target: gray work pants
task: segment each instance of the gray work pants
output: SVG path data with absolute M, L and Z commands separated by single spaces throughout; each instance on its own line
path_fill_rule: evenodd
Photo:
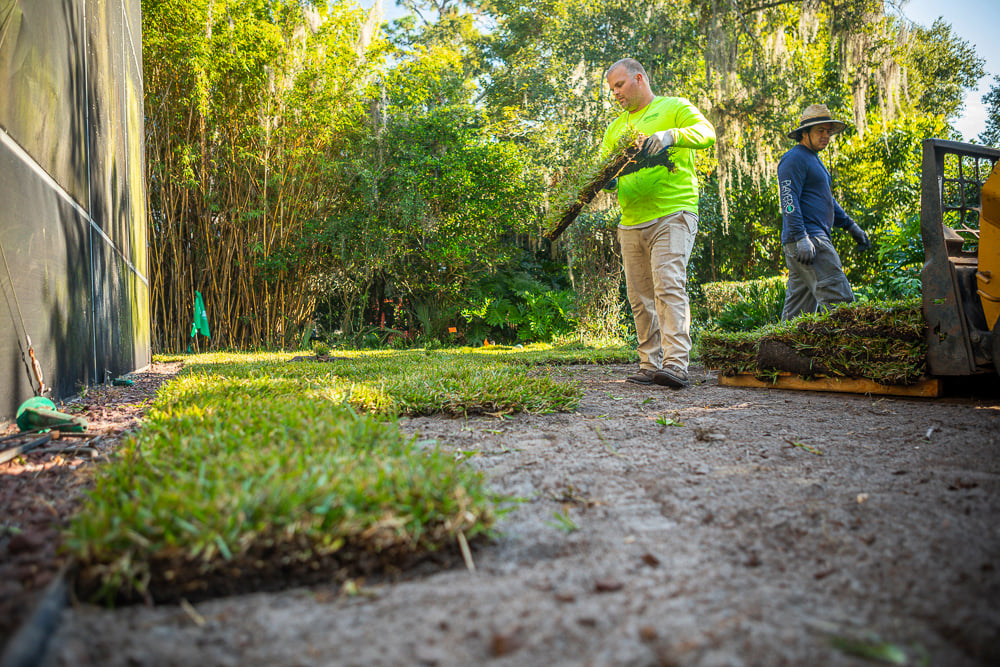
M 670 365 L 687 371 L 691 347 L 689 299 L 686 290 L 686 267 L 692 251 L 697 230 L 697 217 L 694 213 L 683 211 L 657 219 L 653 224 L 636 229 L 618 228 L 618 237 L 621 246 L 628 298 L 636 325 L 640 368 L 653 370 Z
M 817 250 L 816 256 L 812 264 L 804 264 L 795 259 L 796 243 L 783 244 L 783 250 L 786 264 L 789 273 L 783 310 L 781 318 L 784 321 L 803 313 L 811 313 L 827 309 L 830 305 L 838 303 L 849 303 L 854 301 L 853 291 L 843 270 L 840 258 L 830 239 L 824 236 L 810 237 Z

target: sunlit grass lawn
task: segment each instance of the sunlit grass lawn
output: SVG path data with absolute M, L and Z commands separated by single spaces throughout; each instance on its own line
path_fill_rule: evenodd
M 398 564 L 416 555 L 454 548 L 458 542 L 490 533 L 504 500 L 489 492 L 481 475 L 446 453 L 418 447 L 400 433 L 395 420 L 403 415 L 503 413 L 573 411 L 582 393 L 576 384 L 556 382 L 530 365 L 629 360 L 630 350 L 533 347 L 522 349 L 495 347 L 475 349 L 360 352 L 337 351 L 332 362 L 291 361 L 292 353 L 219 353 L 187 356 L 180 375 L 162 387 L 139 433 L 127 442 L 123 455 L 100 471 L 95 488 L 70 526 L 66 545 L 80 563 L 79 592 L 109 600 L 151 596 L 156 599 L 199 598 L 232 591 L 341 577 Z

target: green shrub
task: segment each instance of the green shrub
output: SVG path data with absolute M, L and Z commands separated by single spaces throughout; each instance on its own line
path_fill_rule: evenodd
M 709 283 L 702 286 L 710 326 L 725 331 L 745 331 L 779 321 L 783 307 L 785 292 L 785 279 L 781 276 L 740 282 L 723 282 Z
M 489 337 L 504 342 L 548 342 L 555 336 L 573 331 L 576 325 L 575 313 L 575 294 L 570 290 L 560 290 L 546 289 L 537 282 L 521 280 L 520 284 L 501 286 L 506 287 L 518 286 L 523 288 L 498 295 L 484 295 L 476 302 L 461 311 L 468 325 L 467 340 L 474 343 Z
M 872 283 L 854 286 L 857 297 L 867 300 L 879 300 L 921 297 L 921 280 L 920 275 L 924 260 L 924 251 L 921 233 L 920 214 L 912 214 L 900 222 L 891 223 L 881 230 L 876 240 L 878 261 L 882 269 L 877 273 L 877 277 Z
M 620 211 L 616 206 L 606 209 L 590 210 L 583 212 L 560 239 L 558 246 L 566 255 L 566 261 L 572 280 L 572 286 L 577 298 L 577 327 L 580 334 L 589 340 L 616 340 L 634 337 L 634 324 L 628 308 L 624 287 L 624 276 L 617 239 L 617 225 L 620 220 Z

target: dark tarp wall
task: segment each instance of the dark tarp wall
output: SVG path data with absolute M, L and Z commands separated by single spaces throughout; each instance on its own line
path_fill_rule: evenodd
M 150 360 L 149 302 L 145 209 L 140 0 L 0 0 L 0 250 L 0 418 L 11 418 L 20 403 L 35 393 L 26 366 L 25 332 L 30 336 L 53 400 L 68 396 L 85 386 L 146 366 Z

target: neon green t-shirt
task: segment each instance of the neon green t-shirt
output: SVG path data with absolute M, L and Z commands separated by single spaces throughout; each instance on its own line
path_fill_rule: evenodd
M 607 127 L 600 151 L 602 157 L 613 151 L 622 133 L 630 124 L 645 135 L 668 129 L 673 131 L 675 143 L 669 150 L 676 169 L 672 172 L 665 166 L 650 167 L 619 178 L 618 199 L 622 212 L 621 226 L 631 226 L 640 224 L 680 211 L 698 212 L 698 179 L 694 167 L 694 150 L 711 147 L 716 139 L 714 127 L 694 105 L 684 98 L 656 96 L 650 104 L 634 113 L 624 112 Z

